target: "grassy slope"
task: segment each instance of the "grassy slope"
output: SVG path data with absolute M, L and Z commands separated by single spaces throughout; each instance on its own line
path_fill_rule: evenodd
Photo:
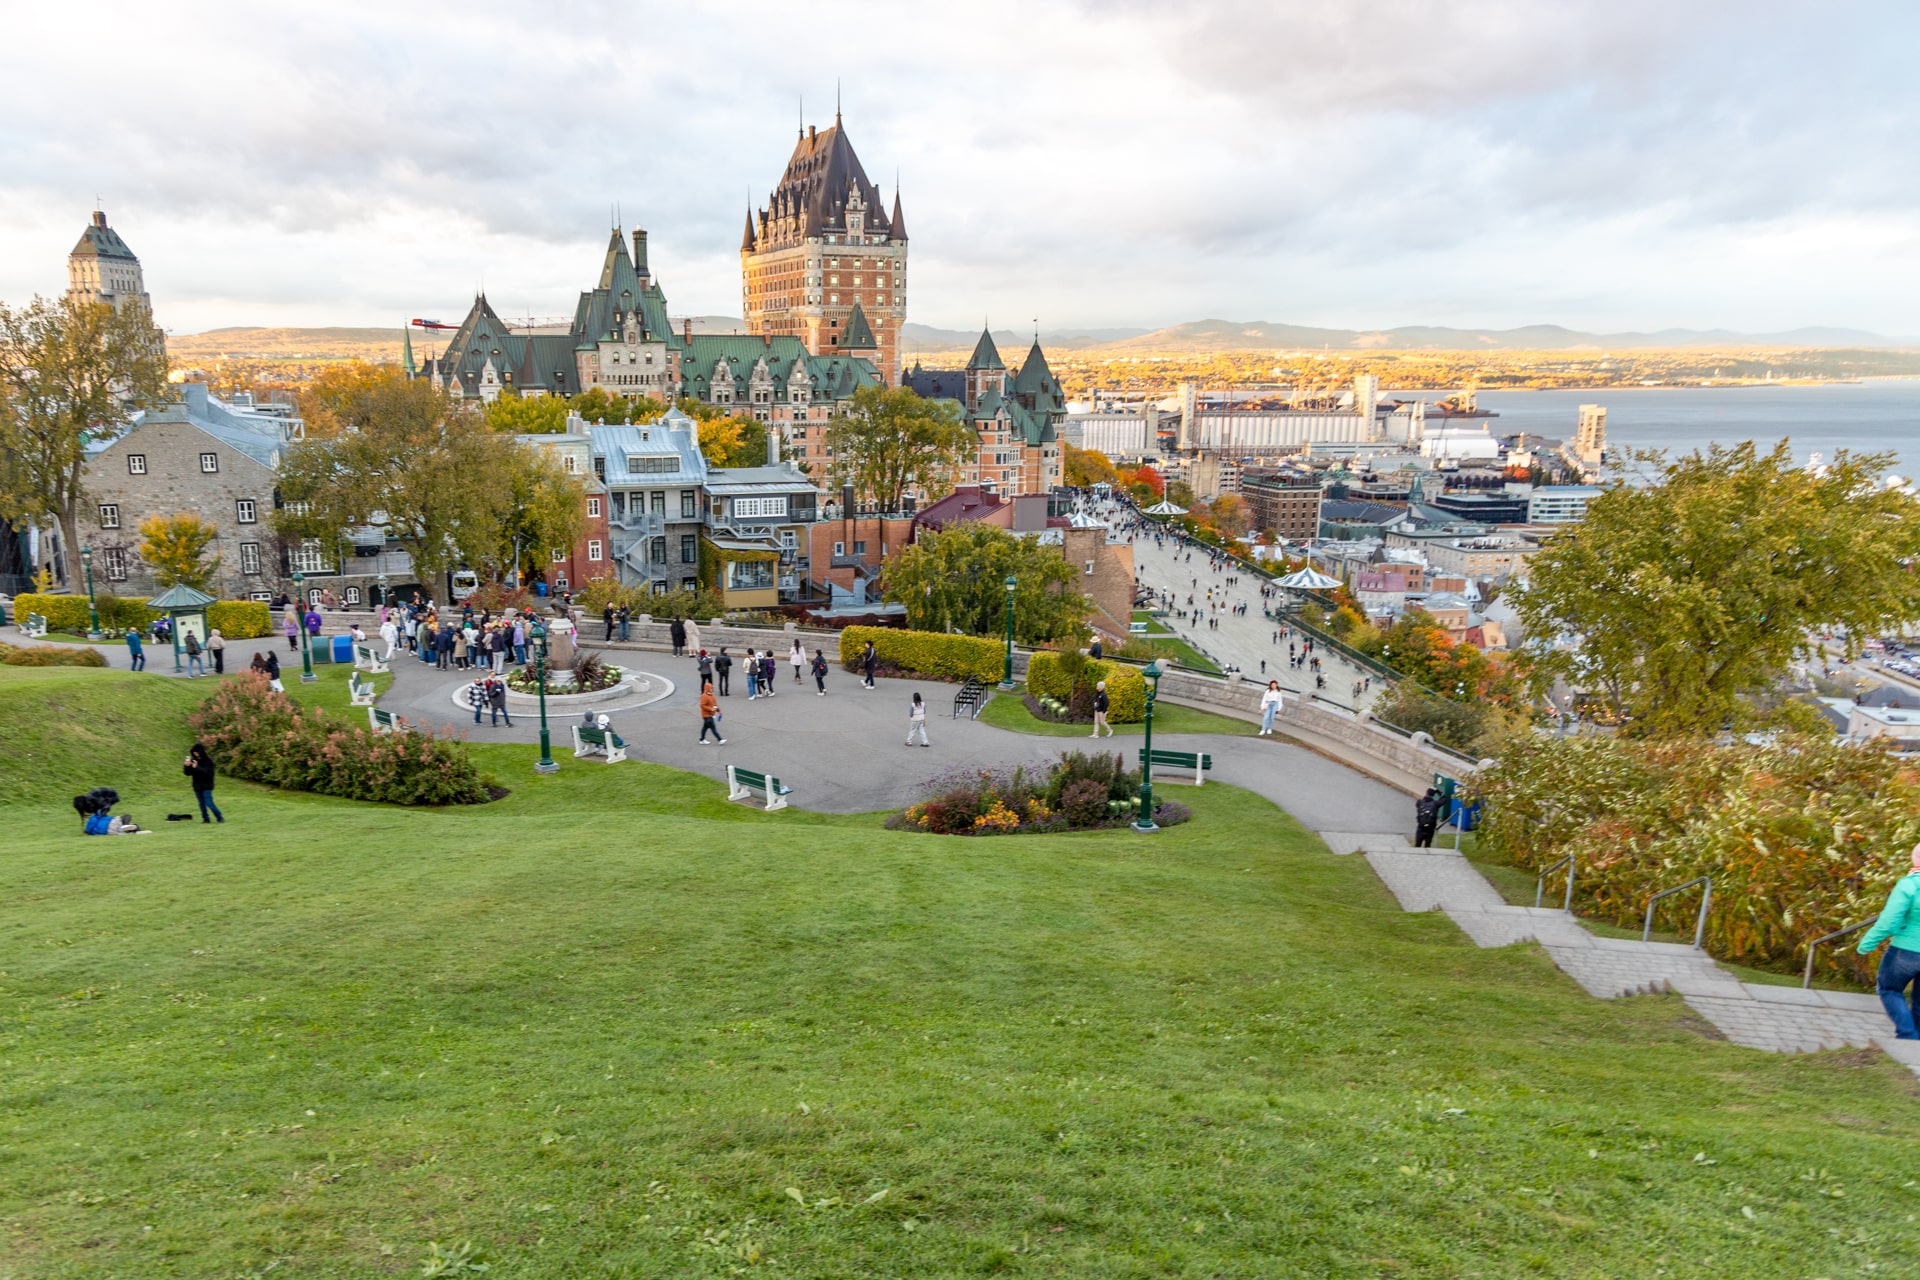
M 143 839 L 82 841 L 57 805 L 7 807 L 0 970 L 9 1016 L 0 1027 L 0 1275 L 255 1275 L 277 1259 L 290 1276 L 402 1274 L 436 1241 L 479 1240 L 505 1276 L 720 1275 L 760 1254 L 789 1276 L 1428 1276 L 1817 1275 L 1916 1255 L 1913 1078 L 1874 1055 L 1767 1056 L 1702 1038 L 1677 1000 L 1589 1001 L 1532 949 L 1478 952 L 1440 916 L 1401 914 L 1358 858 L 1336 859 L 1264 801 L 1222 785 L 1186 795 L 1197 821 L 1148 840 L 1125 833 L 962 842 L 884 832 L 869 820 L 727 807 L 713 781 L 647 765 L 575 766 L 536 781 L 529 747 L 476 748 L 517 790 L 498 806 L 447 812 L 399 811 L 223 783 L 226 827 L 175 826 Z M 115 763 L 178 778 L 166 718 L 199 689 L 107 672 L 0 672 L 0 769 L 31 756 L 66 790 L 62 752 L 31 742 L 41 700 L 82 698 L 52 678 L 96 682 L 144 733 Z

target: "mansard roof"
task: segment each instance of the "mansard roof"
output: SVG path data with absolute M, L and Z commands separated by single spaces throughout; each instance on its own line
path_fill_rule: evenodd
M 92 215 L 92 219 L 69 256 L 92 257 L 137 261 L 136 256 L 114 230 L 108 226 L 104 212 L 96 210 Z
M 569 334 L 515 334 L 493 309 L 484 294 L 480 294 L 449 340 L 443 354 L 427 364 L 452 386 L 468 394 L 478 390 L 485 365 L 491 362 L 502 381 L 524 391 L 547 391 L 565 395 L 580 392 L 573 357 L 574 338 Z
M 851 193 L 857 190 L 866 207 L 866 226 L 875 231 L 889 231 L 890 225 L 882 195 L 867 176 L 837 116 L 833 127 L 801 135 L 784 171 L 759 219 L 759 233 L 784 240 L 803 239 L 845 230 L 844 212 Z M 749 218 L 749 235 L 742 248 L 751 248 L 755 221 Z
M 694 334 L 690 344 L 684 344 L 681 366 L 685 394 L 703 402 L 712 402 L 714 374 L 719 361 L 726 358 L 736 401 L 747 402 L 752 374 L 760 360 L 765 359 L 775 401 L 784 401 L 788 397 L 787 383 L 797 360 L 811 379 L 810 397 L 820 400 L 846 399 L 857 387 L 877 384 L 881 378 L 872 362 L 860 356 L 810 356 L 799 337 L 788 335 L 765 336 Z

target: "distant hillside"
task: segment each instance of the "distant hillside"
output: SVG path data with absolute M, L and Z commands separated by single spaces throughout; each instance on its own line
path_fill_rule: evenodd
M 399 329 L 373 328 L 298 328 L 228 327 L 195 334 L 168 334 L 167 352 L 175 364 L 223 359 L 397 359 L 403 335 Z
M 1589 333 L 1554 325 L 1534 325 L 1502 330 L 1412 326 L 1366 331 L 1211 319 L 1164 328 L 1104 345 L 1116 350 L 1174 352 L 1214 352 L 1256 350 L 1368 350 L 1433 351 L 1681 348 L 1727 346 L 1816 348 L 1827 347 L 1892 347 L 1914 345 L 1915 339 L 1896 339 L 1865 331 L 1828 327 L 1808 327 L 1780 333 L 1742 334 L 1724 330 L 1669 329 L 1650 333 Z

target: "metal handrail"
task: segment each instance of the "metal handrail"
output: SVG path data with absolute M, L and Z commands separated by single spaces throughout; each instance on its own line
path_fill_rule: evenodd
M 1682 892 L 1696 886 L 1703 886 L 1703 897 L 1697 921 L 1695 939 L 1693 945 L 1695 949 L 1702 949 L 1707 918 L 1712 892 L 1711 877 L 1702 876 L 1658 893 L 1648 900 L 1643 931 L 1643 941 L 1650 941 L 1651 928 L 1655 903 L 1662 899 Z
M 1570 915 L 1577 866 L 1575 854 L 1568 854 L 1541 872 L 1538 878 L 1536 888 L 1536 910 L 1543 905 L 1544 888 L 1547 878 L 1562 866 L 1567 867 L 1567 882 L 1563 910 Z
M 1811 941 L 1808 945 L 1807 961 L 1803 978 L 1803 988 L 1810 988 L 1813 975 L 1816 950 L 1821 944 L 1839 939 L 1871 925 L 1874 921 L 1869 919 L 1822 936 Z

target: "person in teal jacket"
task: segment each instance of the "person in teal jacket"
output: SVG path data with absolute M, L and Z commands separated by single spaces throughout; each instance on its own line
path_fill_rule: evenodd
M 1857 951 L 1865 956 L 1885 941 L 1890 941 L 1878 969 L 1877 991 L 1900 1040 L 1920 1040 L 1920 958 L 1920 844 L 1912 850 L 1912 872 L 1897 882 L 1882 912 L 1861 940 Z

